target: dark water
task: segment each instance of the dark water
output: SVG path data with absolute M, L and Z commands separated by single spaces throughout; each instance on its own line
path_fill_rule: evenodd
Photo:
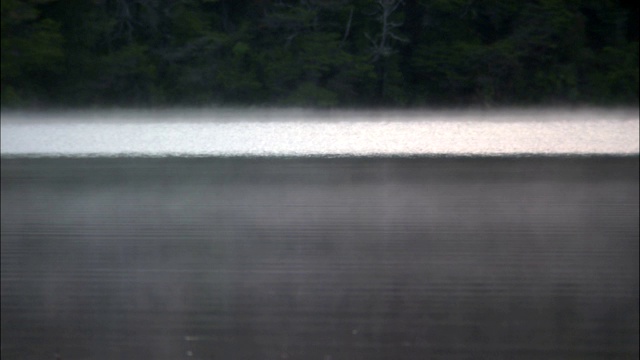
M 639 157 L 600 157 L 596 158 L 309 159 L 2 159 L 1 359 L 423 359 L 637 359 L 639 351 Z

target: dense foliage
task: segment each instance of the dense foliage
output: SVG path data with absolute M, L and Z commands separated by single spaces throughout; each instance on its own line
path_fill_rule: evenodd
M 2 0 L 2 38 L 1 89 L 3 106 L 69 106 L 280 105 L 329 107 L 386 106 L 433 106 L 563 104 L 638 105 L 638 3 L 631 1 L 576 0 L 403 0 L 181 0 Z

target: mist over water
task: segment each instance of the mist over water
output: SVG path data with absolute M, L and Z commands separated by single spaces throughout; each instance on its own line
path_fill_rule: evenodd
M 155 111 L 36 113 L 7 113 L 2 116 L 1 152 L 3 156 L 274 156 L 357 156 L 486 155 L 490 156 L 528 154 L 635 154 L 640 151 L 638 110 L 600 110 L 562 111 L 543 110 L 458 112 L 451 111 L 411 112 L 280 111 L 272 110 L 233 111 L 229 109 L 204 111 Z
M 2 113 L 1 236 L 1 359 L 541 359 L 628 359 L 639 355 L 639 172 L 637 111 L 389 112 L 225 111 Z
M 2 359 L 53 358 L 57 352 L 65 359 L 153 358 L 246 359 L 310 358 L 329 359 L 436 359 L 501 358 L 505 359 L 634 358 L 638 356 L 638 159 L 634 157 L 512 158 L 325 159 L 275 158 L 2 158 L 2 328 Z

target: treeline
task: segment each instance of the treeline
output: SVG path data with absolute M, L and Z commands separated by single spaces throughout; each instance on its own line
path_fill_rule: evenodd
M 345 107 L 372 106 L 433 106 L 567 104 L 637 105 L 639 84 L 638 59 L 638 4 L 633 1 L 573 0 L 481 0 L 300 0 L 294 1 L 232 0 L 2 0 L 2 47 L 1 90 L 3 106 L 152 106 L 227 105 Z

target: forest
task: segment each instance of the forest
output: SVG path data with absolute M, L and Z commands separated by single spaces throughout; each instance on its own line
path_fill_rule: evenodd
M 331 108 L 387 107 L 391 108 L 558 105 L 637 106 L 639 82 L 638 3 L 634 1 L 573 0 L 279 0 L 1 0 L 1 99 L 3 108 L 227 106 L 266 106 Z

